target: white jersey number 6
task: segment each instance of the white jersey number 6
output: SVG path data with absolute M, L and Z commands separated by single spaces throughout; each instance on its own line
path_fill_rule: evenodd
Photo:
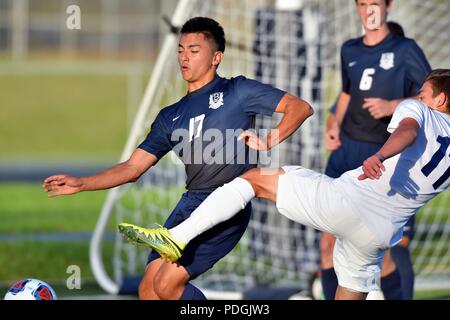
M 371 89 L 373 82 L 373 77 L 372 77 L 375 73 L 375 69 L 373 68 L 369 68 L 364 70 L 359 87 L 361 91 L 367 91 Z

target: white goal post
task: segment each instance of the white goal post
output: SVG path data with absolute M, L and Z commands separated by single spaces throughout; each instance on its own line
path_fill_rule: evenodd
M 361 29 L 353 0 L 310 0 L 296 1 L 300 6 L 288 8 L 277 6 L 276 1 L 262 0 L 180 0 L 171 20 L 173 27 L 179 27 L 189 18 L 195 16 L 208 16 L 219 21 L 225 29 L 227 44 L 225 58 L 218 71 L 224 77 L 243 75 L 274 85 L 310 101 L 316 112 L 299 130 L 279 148 L 282 164 L 296 164 L 322 171 L 327 157 L 322 144 L 324 120 L 340 89 L 340 47 L 345 40 L 360 35 Z M 228 297 L 242 297 L 242 293 L 259 286 L 307 288 L 312 276 L 319 267 L 318 232 L 291 222 L 276 213 L 274 205 L 256 199 L 249 228 L 237 247 L 211 270 L 194 281 L 210 293 L 229 292 Z M 154 222 L 162 223 L 174 207 L 184 189 L 184 168 L 169 154 L 137 182 L 110 190 L 101 212 L 90 246 L 90 260 L 95 277 L 104 290 L 113 294 L 118 294 L 126 276 L 142 275 L 149 252 L 124 243 L 118 234 L 115 239 L 112 259 L 104 260 L 105 231 L 113 231 L 116 224 L 123 221 L 146 226 Z M 417 214 L 416 233 L 411 245 L 418 288 L 450 288 L 450 194 L 446 191 Z M 415 39 L 424 50 L 433 68 L 450 66 L 450 43 L 448 34 L 450 19 L 450 3 L 445 0 L 396 0 L 390 19 L 399 22 L 404 28 L 407 36 Z M 125 161 L 146 135 L 155 116 L 160 109 L 180 99 L 185 93 L 186 87 L 179 74 L 176 56 L 178 36 L 172 32 L 167 33 L 120 160 Z M 257 119 L 257 126 L 273 127 L 278 120 L 261 117 Z

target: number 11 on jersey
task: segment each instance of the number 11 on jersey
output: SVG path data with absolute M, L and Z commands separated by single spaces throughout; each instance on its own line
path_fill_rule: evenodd
M 439 164 L 444 158 L 447 150 L 450 145 L 450 137 L 444 137 L 438 136 L 437 141 L 441 146 L 433 156 L 431 160 L 422 168 L 422 172 L 427 178 L 431 173 L 431 172 L 435 170 Z M 450 166 L 445 172 L 433 185 L 435 190 L 441 186 L 450 176 Z

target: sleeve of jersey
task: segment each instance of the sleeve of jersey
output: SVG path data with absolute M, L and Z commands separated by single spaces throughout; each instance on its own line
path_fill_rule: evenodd
M 169 133 L 166 129 L 166 125 L 163 117 L 160 112 L 151 126 L 151 129 L 146 138 L 138 147 L 143 150 L 154 155 L 159 159 L 160 159 L 172 149 L 171 143 L 170 142 Z
M 410 100 L 405 100 L 398 105 L 396 109 L 388 126 L 387 132 L 391 133 L 394 132 L 398 127 L 400 123 L 403 119 L 410 118 L 415 119 L 421 128 L 424 121 L 424 111 L 418 101 Z
M 251 114 L 260 114 L 270 116 L 273 114 L 279 103 L 282 98 L 287 92 L 273 87 L 244 77 L 238 77 L 236 80 L 236 88 L 240 103 L 243 108 L 244 112 Z
M 407 78 L 409 82 L 409 95 L 413 96 L 417 95 L 426 77 L 429 73 L 431 71 L 431 67 L 426 58 L 425 55 L 419 46 L 412 40 L 406 54 L 405 61 L 407 65 Z
M 338 100 L 337 99 L 331 107 L 330 106 L 329 113 L 334 115 L 336 114 L 337 104 Z
M 350 79 L 347 72 L 346 63 L 344 57 L 344 50 L 342 47 L 341 52 L 341 68 L 342 86 L 342 91 L 348 94 L 350 94 L 350 88 L 351 82 L 350 84 Z

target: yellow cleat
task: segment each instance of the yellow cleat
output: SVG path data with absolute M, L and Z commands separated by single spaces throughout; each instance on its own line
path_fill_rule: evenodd
M 182 255 L 186 245 L 175 240 L 172 236 L 167 228 L 158 225 L 156 228 L 144 228 L 126 223 L 121 223 L 117 226 L 119 231 L 125 239 L 136 246 L 154 249 L 158 252 L 163 259 L 173 262 L 177 261 Z

